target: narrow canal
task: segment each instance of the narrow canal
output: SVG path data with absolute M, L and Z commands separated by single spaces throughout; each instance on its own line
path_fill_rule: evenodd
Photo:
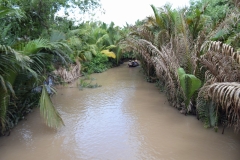
M 235 133 L 230 129 L 225 130 L 225 134 L 223 136 L 220 131 L 216 133 L 211 129 L 205 129 L 202 122 L 198 121 L 195 116 L 185 116 L 179 113 L 179 111 L 169 105 L 164 94 L 159 92 L 154 85 L 145 81 L 139 67 L 135 68 L 129 68 L 124 63 L 121 67 L 111 69 L 101 74 L 95 74 L 91 75 L 96 79 L 93 83 L 97 83 L 103 86 L 93 89 L 87 89 L 79 90 L 76 84 L 72 84 L 64 87 L 58 87 L 58 93 L 53 98 L 53 103 L 61 114 L 66 126 L 57 130 L 49 129 L 43 122 L 38 109 L 36 109 L 22 121 L 12 131 L 10 137 L 0 137 L 0 159 L 3 160 L 101 160 L 240 160 L 240 135 Z

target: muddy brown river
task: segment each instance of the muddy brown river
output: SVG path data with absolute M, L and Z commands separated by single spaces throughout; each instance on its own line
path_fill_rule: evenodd
M 44 123 L 41 117 L 38 109 L 36 109 L 23 120 L 11 132 L 10 137 L 0 137 L 0 159 L 3 160 L 240 160 L 240 134 L 236 134 L 230 129 L 226 129 L 223 136 L 220 129 L 217 133 L 210 129 L 205 129 L 202 122 L 198 121 L 195 116 L 185 116 L 179 113 L 179 111 L 169 105 L 164 94 L 159 92 L 154 84 L 148 83 L 144 80 L 144 76 L 140 71 L 140 67 L 134 68 L 128 68 L 125 63 L 119 67 L 111 69 L 101 74 L 95 74 L 91 75 L 96 79 L 93 83 L 97 83 L 103 86 L 93 89 L 84 89 L 81 91 L 73 84 L 63 87 L 58 87 L 58 93 L 53 98 L 53 102 L 65 122 L 65 126 L 57 130 L 49 129 Z

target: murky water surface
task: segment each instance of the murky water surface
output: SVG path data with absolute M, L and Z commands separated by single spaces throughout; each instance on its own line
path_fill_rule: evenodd
M 129 68 L 124 64 L 118 68 L 111 69 L 104 73 L 91 75 L 97 79 L 92 83 L 97 83 L 103 85 L 100 88 L 79 90 L 74 83 L 65 87 L 58 87 L 58 94 L 53 97 L 53 102 L 61 114 L 66 126 L 58 130 L 53 130 L 45 126 L 37 108 L 34 112 L 27 116 L 27 120 L 22 121 L 18 126 L 13 129 L 10 136 L 0 138 L 0 159 L 3 160 L 95 160 L 198 160 L 240 160 L 240 134 L 235 134 L 229 129 L 225 130 L 225 134 L 217 133 L 209 129 L 204 129 L 202 123 L 192 116 L 185 116 L 181 114 L 174 108 L 169 106 L 164 95 L 157 90 L 154 85 L 146 82 L 139 68 Z

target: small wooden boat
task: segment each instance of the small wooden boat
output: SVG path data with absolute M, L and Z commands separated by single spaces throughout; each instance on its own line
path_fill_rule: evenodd
M 130 67 L 135 67 L 139 66 L 138 62 L 132 62 L 127 65 Z

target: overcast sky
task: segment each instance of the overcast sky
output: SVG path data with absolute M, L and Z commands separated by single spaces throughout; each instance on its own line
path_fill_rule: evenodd
M 68 18 L 74 18 L 76 22 L 78 21 L 82 22 L 82 20 L 86 21 L 90 19 L 102 21 L 108 24 L 109 24 L 113 21 L 116 25 L 121 26 L 121 27 L 126 25 L 126 21 L 129 24 L 134 24 L 138 19 L 141 20 L 153 14 L 152 8 L 149 6 L 152 4 L 156 7 L 161 7 L 168 3 L 172 4 L 172 8 L 177 8 L 182 7 L 189 6 L 189 0 L 101 0 L 102 6 L 102 7 L 105 11 L 105 14 L 101 14 L 100 12 L 94 16 L 89 16 L 89 14 L 83 15 L 76 10 L 72 10 L 75 12 L 69 14 Z M 63 10 L 61 10 L 55 15 L 61 16 L 65 15 L 63 14 Z
M 171 3 L 173 8 L 183 7 L 185 6 L 189 6 L 189 0 L 101 0 L 102 2 L 102 6 L 105 10 L 105 14 L 100 16 L 99 15 L 99 20 L 103 21 L 104 22 L 109 23 L 112 21 L 117 25 L 122 26 L 126 24 L 126 22 L 130 24 L 134 24 L 139 18 L 141 20 L 150 15 L 153 15 L 153 12 L 150 6 L 152 4 L 157 7 L 165 6 L 163 5 L 167 3 L 167 2 Z

